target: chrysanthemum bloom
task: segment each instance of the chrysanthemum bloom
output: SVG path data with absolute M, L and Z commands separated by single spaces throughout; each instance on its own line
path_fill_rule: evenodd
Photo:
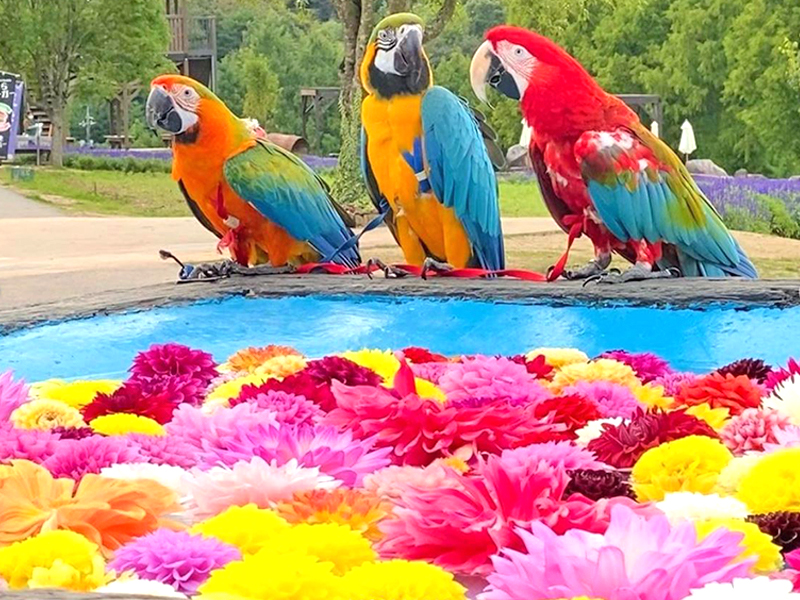
M 734 457 L 722 471 L 718 478 L 717 484 L 714 491 L 723 496 L 735 496 L 738 491 L 742 479 L 761 459 L 763 455 L 757 454 L 749 454 L 744 456 Z
M 482 600 L 527 600 L 533 598 L 567 598 L 583 595 L 613 600 L 683 600 L 691 590 L 709 581 L 725 582 L 748 574 L 752 561 L 740 562 L 735 561 L 743 549 L 739 544 L 742 535 L 721 529 L 702 540 L 697 539 L 694 524 L 685 522 L 671 527 L 665 516 L 641 517 L 625 506 L 612 508 L 610 525 L 604 535 L 599 535 L 577 530 L 559 536 L 543 523 L 534 522 L 529 525 L 531 531 L 520 530 L 519 534 L 524 544 L 524 552 L 507 549 L 493 559 L 494 572 L 488 576 L 489 588 L 480 596 Z
M 618 468 L 630 468 L 647 450 L 663 443 L 691 435 L 703 435 L 711 437 L 718 437 L 715 431 L 704 422 L 680 410 L 670 412 L 639 412 L 628 421 L 617 425 L 603 425 L 603 431 L 600 436 L 590 442 L 586 448 L 595 454 L 600 461 Z
M 382 537 L 377 524 L 389 515 L 392 507 L 390 503 L 375 495 L 362 490 L 353 490 L 340 488 L 332 490 L 315 490 L 295 494 L 292 498 L 277 505 L 276 512 L 293 525 L 299 523 L 315 524 L 332 523 L 346 525 L 365 536 L 369 540 L 376 541 Z
M 601 381 L 594 382 L 579 382 L 564 389 L 564 395 L 577 395 L 585 397 L 597 405 L 601 418 L 618 417 L 630 418 L 635 412 L 637 408 L 647 408 L 638 401 L 629 387 L 611 382 Z
M 258 508 L 254 503 L 243 506 L 233 506 L 214 516 L 193 526 L 190 532 L 214 538 L 238 548 L 243 555 L 254 554 L 263 548 L 271 545 L 273 540 L 281 532 L 289 528 L 290 524 L 273 510 Z
M 764 383 L 768 391 L 773 391 L 778 385 L 796 375 L 800 374 L 800 362 L 790 358 L 785 368 L 773 368 Z
M 169 343 L 162 345 L 152 345 L 147 351 L 141 352 L 134 358 L 132 367 L 130 369 L 131 379 L 140 380 L 165 379 L 176 376 L 189 376 L 206 385 L 217 375 L 217 365 L 211 354 L 199 350 L 195 350 L 183 345 L 174 343 Z
M 66 440 L 71 439 L 78 440 L 93 436 L 96 433 L 89 427 L 55 427 L 49 431 L 60 438 L 58 439 Z
M 529 374 L 538 379 L 550 380 L 555 371 L 553 367 L 548 364 L 544 356 L 540 355 L 530 358 L 524 355 L 517 355 L 509 357 L 512 362 L 524 366 Z
M 775 410 L 786 416 L 795 425 L 800 425 L 800 375 L 796 374 L 787 378 L 777 385 L 769 396 L 764 399 L 763 407 Z
M 553 391 L 558 392 L 579 382 L 608 381 L 633 388 L 642 385 L 631 367 L 619 361 L 608 359 L 598 359 L 587 363 L 575 363 L 564 366 L 554 375 L 551 387 Z
M 723 375 L 715 372 L 699 378 L 693 382 L 683 385 L 675 398 L 676 404 L 680 406 L 691 406 L 702 403 L 707 403 L 714 408 L 723 407 L 730 409 L 731 415 L 737 415 L 748 408 L 758 408 L 761 404 L 762 390 L 746 376 Z
M 772 371 L 772 367 L 764 362 L 762 359 L 746 358 L 733 362 L 718 369 L 717 372 L 724 375 L 730 374 L 736 376 L 743 375 L 760 383 L 765 382 L 767 378 Z
M 650 409 L 668 409 L 673 407 L 674 403 L 674 399 L 666 394 L 663 386 L 652 383 L 639 386 L 633 386 L 631 389 L 636 399 L 642 404 Z
M 340 578 L 332 573 L 333 565 L 327 562 L 320 562 L 315 557 L 303 554 L 274 551 L 268 549 L 253 555 L 247 556 L 241 561 L 231 562 L 223 568 L 213 572 L 208 580 L 199 590 L 202 597 L 217 593 L 237 595 L 250 600 L 296 600 L 300 598 L 304 600 L 351 600 Z
M 47 531 L 0 549 L 0 576 L 7 581 L 11 589 L 40 588 L 49 588 L 56 587 L 76 591 L 90 591 L 106 582 L 105 571 L 105 563 L 96 545 L 83 536 L 71 531 Z
M 626 364 L 632 368 L 641 382 L 646 384 L 658 378 L 663 377 L 673 372 L 668 362 L 655 354 L 646 352 L 642 353 L 631 353 L 624 350 L 615 350 L 601 354 L 598 358 L 606 358 L 615 360 Z
M 730 451 L 719 441 L 703 436 L 690 436 L 662 444 L 645 452 L 633 467 L 632 474 L 633 489 L 640 501 L 662 500 L 668 492 L 689 491 L 704 493 L 710 493 L 715 487 L 719 474 L 732 458 Z
M 123 383 L 118 380 L 82 380 L 69 382 L 56 379 L 53 379 L 33 384 L 30 391 L 32 397 L 60 401 L 74 408 L 80 409 L 91 401 L 99 394 L 111 394 Z
M 800 512 L 800 471 L 798 467 L 800 459 L 800 448 L 793 448 L 766 455 L 757 462 L 741 480 L 737 496 L 741 500 L 747 505 L 753 514 L 783 511 Z
M 105 415 L 94 419 L 88 424 L 94 431 L 99 434 L 107 436 L 119 436 L 129 434 L 138 434 L 156 436 L 162 436 L 166 434 L 164 427 L 156 421 L 152 419 L 138 415 L 122 413 Z
M 793 512 L 782 511 L 769 513 L 753 515 L 748 518 L 749 521 L 756 524 L 763 532 L 771 536 L 773 542 L 780 546 L 784 553 L 791 553 L 800 548 L 800 512 Z
M 137 434 L 125 436 L 129 446 L 133 449 L 147 462 L 160 465 L 171 465 L 188 469 L 196 465 L 197 460 L 195 447 L 182 438 L 169 435 L 163 436 L 149 436 Z
M 260 386 L 271 378 L 266 374 L 254 371 L 245 373 L 222 383 L 213 388 L 209 388 L 206 397 L 206 403 L 210 403 L 213 401 L 228 401 L 232 407 L 234 404 L 233 399 L 239 397 L 243 389 L 249 386 Z
M 449 358 L 441 354 L 435 353 L 427 349 L 419 347 L 408 347 L 399 351 L 399 358 L 403 358 L 411 364 L 418 364 L 438 362 L 449 362 Z M 355 385 L 351 383 L 350 385 Z
M 586 447 L 593 440 L 598 438 L 603 433 L 605 424 L 612 427 L 618 426 L 626 421 L 620 417 L 615 418 L 598 419 L 590 421 L 583 427 L 575 431 L 575 443 L 582 447 Z
M 293 526 L 278 533 L 272 543 L 275 548 L 280 548 L 280 552 L 297 553 L 312 556 L 323 562 L 328 562 L 334 564 L 333 573 L 337 575 L 343 575 L 351 569 L 367 562 L 372 562 L 377 559 L 377 555 L 368 540 L 358 532 L 347 526 L 333 523 L 317 524 L 303 524 Z M 274 548 L 268 548 L 260 552 L 274 552 Z
M 85 425 L 80 413 L 77 409 L 55 400 L 36 399 L 21 405 L 11 413 L 10 420 L 15 426 L 24 429 L 31 429 L 50 430 L 56 427 L 80 427 Z
M 568 471 L 579 469 L 602 469 L 606 466 L 597 460 L 591 452 L 569 441 L 556 441 L 552 442 L 536 443 L 513 449 L 504 450 L 502 454 L 504 466 L 513 469 L 524 469 L 526 465 L 538 462 L 544 462 Z
M 400 362 L 390 350 L 383 351 L 376 349 L 364 349 L 357 351 L 347 351 L 340 356 L 376 373 L 386 382 L 391 382 L 400 367 Z
M 439 459 L 425 467 L 405 466 L 389 466 L 364 477 L 364 487 L 366 491 L 380 498 L 388 500 L 396 500 L 401 498 L 408 489 L 423 490 L 435 490 L 445 485 L 451 478 L 455 478 L 459 472 Z
M 220 370 L 225 371 L 233 371 L 237 372 L 246 371 L 252 371 L 264 364 L 267 360 L 279 356 L 285 356 L 289 355 L 302 356 L 300 352 L 288 346 L 273 345 L 269 345 L 264 347 L 249 347 L 238 351 L 229 357 L 227 361 L 222 365 L 220 365 Z
M 23 459 L 41 463 L 55 452 L 58 446 L 60 438 L 49 431 L 19 429 L 8 423 L 0 423 L 0 463 L 8 462 L 14 459 Z
M 242 558 L 237 548 L 214 539 L 181 531 L 172 531 L 165 529 L 161 529 L 137 539 L 118 549 L 107 567 L 119 573 L 133 571 L 138 578 L 159 581 L 170 585 L 176 590 L 188 595 L 193 595 L 199 586 L 207 580 L 212 570 L 221 568 L 230 562 Z
M 178 592 L 170 585 L 156 581 L 127 577 L 123 579 L 118 579 L 111 582 L 94 590 L 98 594 L 104 594 L 134 596 L 154 596 L 164 598 L 171 598 L 186 599 L 187 596 Z
M 325 413 L 320 407 L 304 397 L 280 391 L 274 391 L 270 390 L 249 398 L 248 402 L 256 406 L 263 411 L 273 413 L 276 423 L 290 425 L 313 425 L 319 422 Z
M 421 561 L 409 561 L 397 559 L 389 561 L 368 563 L 354 568 L 343 577 L 344 586 L 348 591 L 350 600 L 418 600 L 425 599 L 448 600 L 466 600 L 465 588 L 455 581 L 453 575 L 438 567 Z
M 150 532 L 162 525 L 163 516 L 178 510 L 174 492 L 153 481 L 138 480 L 130 481 L 108 479 L 92 474 L 85 476 L 76 487 L 71 479 L 56 479 L 44 468 L 27 461 L 14 461 L 10 467 L 0 467 L 0 545 L 24 539 L 50 528 L 68 529 L 80 533 L 99 546 L 106 555 L 130 540 Z
M 138 415 L 150 418 L 161 424 L 169 422 L 178 403 L 171 398 L 166 390 L 153 390 L 148 388 L 146 383 L 136 382 L 127 382 L 110 394 L 100 393 L 88 404 L 81 409 L 84 419 L 88 422 L 105 415 L 122 413 Z
M 730 497 L 721 497 L 717 494 L 703 494 L 692 492 L 674 492 L 666 494 L 663 499 L 656 503 L 656 507 L 664 513 L 673 524 L 683 520 L 697 521 L 704 520 L 733 519 L 744 520 L 749 514 L 746 505 L 737 499 Z
M 251 503 L 263 508 L 270 507 L 280 501 L 288 499 L 296 492 L 317 489 L 331 489 L 339 486 L 339 482 L 331 477 L 320 473 L 318 468 L 300 467 L 294 459 L 278 467 L 275 460 L 270 463 L 256 456 L 248 462 L 239 462 L 229 468 L 223 467 L 215 467 L 206 472 L 194 471 L 194 479 L 189 485 L 195 507 L 192 512 L 196 518 L 201 519 L 216 515 L 231 506 L 243 506 Z
M 744 411 L 729 421 L 720 431 L 720 439 L 734 454 L 741 455 L 748 451 L 763 451 L 766 443 L 777 443 L 776 431 L 789 425 L 789 418 L 775 410 L 753 408 Z
M 600 410 L 595 402 L 582 395 L 563 395 L 543 400 L 535 404 L 533 411 L 534 416 L 554 424 L 548 435 L 551 439 L 572 439 L 578 436 L 576 432 L 586 426 L 589 422 L 597 420 L 602 416 Z M 562 425 L 561 432 L 555 425 Z
M 230 400 L 230 405 L 234 406 L 246 401 L 251 397 L 269 391 L 280 391 L 302 396 L 313 402 L 326 411 L 335 406 L 335 401 L 331 393 L 330 384 L 326 382 L 320 382 L 315 379 L 304 370 L 283 379 L 272 378 L 262 383 L 255 383 L 244 385 L 238 394 Z
M 365 385 L 370 386 L 377 386 L 383 384 L 383 378 L 373 371 L 345 358 L 337 356 L 328 356 L 321 359 L 309 361 L 303 371 L 304 374 L 309 376 L 315 381 L 321 384 L 329 384 L 335 380 L 349 386 Z M 327 410 L 333 407 L 322 407 Z
M 121 463 L 134 462 L 140 462 L 141 458 L 135 447 L 131 446 L 124 437 L 103 437 L 96 435 L 91 437 L 77 440 L 61 440 L 52 455 L 45 460 L 43 464 L 55 477 L 66 477 L 78 481 L 87 474 L 98 474 L 102 468 Z
M 174 491 L 179 499 L 183 498 L 189 494 L 188 484 L 193 478 L 190 472 L 180 467 L 166 464 L 136 463 L 118 464 L 103 468 L 100 473 L 102 477 L 125 480 L 149 480 L 154 481 Z
M 697 380 L 698 376 L 696 374 L 688 372 L 674 372 L 658 378 L 652 382 L 654 385 L 663 386 L 665 395 L 669 397 L 675 397 L 683 386 L 690 384 Z
M 267 378 L 284 378 L 305 369 L 306 361 L 302 356 L 294 355 L 275 356 L 268 360 L 262 365 L 256 368 L 254 372 Z
M 784 580 L 778 580 L 762 576 L 754 578 L 738 578 L 730 582 L 721 583 L 716 581 L 708 583 L 702 587 L 693 590 L 684 600 L 752 600 L 756 599 L 783 600 L 800 600 L 800 593 L 792 593 L 792 582 Z
M 525 367 L 505 358 L 499 357 L 475 356 L 452 365 L 437 383 L 450 401 L 457 401 L 472 398 L 486 398 L 536 402 L 552 396 L 533 376 L 528 373 Z
M 577 493 L 596 501 L 606 498 L 621 497 L 635 498 L 627 477 L 623 474 L 614 470 L 575 469 L 567 471 L 570 479 L 564 494 L 565 498 Z
M 794 425 L 790 425 L 785 427 L 775 430 L 774 435 L 775 433 L 776 443 L 765 443 L 764 450 L 766 453 L 770 453 L 788 448 L 800 447 L 800 426 Z
M 699 539 L 702 539 L 720 529 L 741 533 L 743 537 L 739 543 L 744 549 L 739 558 L 744 560 L 755 558 L 756 562 L 752 567 L 752 572 L 766 575 L 780 570 L 784 566 L 780 547 L 773 543 L 772 537 L 761 531 L 756 524 L 747 522 L 743 520 L 734 518 L 721 518 L 699 521 L 695 523 Z
M 7 421 L 15 410 L 30 400 L 28 387 L 23 380 L 14 380 L 13 371 L 7 371 L 0 374 L 0 422 Z
M 590 357 L 580 350 L 569 348 L 538 348 L 527 352 L 526 357 L 531 360 L 539 356 L 544 356 L 546 363 L 557 370 L 568 365 L 588 362 Z
M 419 378 L 424 379 L 438 385 L 442 378 L 455 363 L 435 362 L 427 363 L 411 364 L 410 366 L 414 375 Z
M 686 414 L 692 415 L 704 421 L 716 431 L 719 431 L 727 422 L 730 418 L 730 409 L 723 407 L 713 408 L 710 404 L 706 403 L 696 404 L 685 409 Z

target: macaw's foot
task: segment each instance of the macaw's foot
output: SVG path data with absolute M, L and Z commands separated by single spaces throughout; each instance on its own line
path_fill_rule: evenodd
M 446 263 L 430 258 L 426 258 L 422 266 L 421 278 L 426 280 L 429 272 L 444 273 L 454 270 L 454 267 Z
M 281 266 L 261 265 L 250 267 L 243 266 L 237 263 L 234 263 L 232 269 L 233 273 L 245 276 L 278 275 L 296 273 L 296 268 L 289 264 Z
M 610 254 L 601 254 L 590 261 L 584 266 L 574 270 L 565 270 L 562 276 L 568 280 L 581 280 L 595 277 L 604 273 L 611 263 L 612 258 Z
M 603 284 L 616 284 L 637 281 L 642 281 L 655 279 L 676 278 L 681 276 L 680 270 L 672 268 L 662 271 L 652 271 L 652 267 L 646 263 L 636 263 L 634 266 L 623 272 L 616 272 L 608 271 L 585 280 L 584 286 L 590 283 Z
M 385 278 L 402 278 L 411 275 L 407 271 L 384 263 L 381 259 L 374 258 L 370 258 L 366 263 L 368 277 L 372 278 L 372 267 L 378 267 L 379 270 L 383 271 Z
M 231 276 L 239 266 L 233 261 L 227 259 L 213 263 L 204 263 L 196 265 L 183 265 L 179 277 L 179 283 L 199 281 L 213 281 Z

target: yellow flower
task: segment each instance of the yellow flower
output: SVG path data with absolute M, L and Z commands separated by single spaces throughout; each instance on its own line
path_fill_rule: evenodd
M 737 497 L 746 504 L 751 512 L 756 514 L 781 511 L 800 512 L 800 452 L 800 448 L 792 448 L 779 451 L 765 456 L 752 467 L 742 478 Z
M 737 494 L 743 477 L 763 458 L 763 455 L 757 454 L 752 454 L 733 458 L 720 474 L 714 491 L 723 496 L 733 496 Z
M 116 413 L 98 417 L 92 420 L 88 425 L 97 433 L 108 436 L 124 435 L 134 433 L 155 436 L 165 436 L 166 432 L 163 426 L 156 421 L 150 418 L 138 415 L 125 413 Z
M 255 600 L 350 600 L 340 578 L 332 574 L 333 564 L 320 561 L 311 556 L 289 552 L 278 548 L 271 550 L 265 550 L 254 555 L 245 556 L 243 560 L 229 563 L 223 568 L 212 571 L 210 577 L 198 590 L 201 597 L 209 598 L 213 594 L 225 594 L 225 598 L 229 598 L 233 595 Z
M 665 396 L 663 386 L 649 384 L 631 387 L 631 390 L 634 396 L 642 403 L 651 408 L 667 409 L 671 407 L 674 401 L 672 397 Z
M 197 524 L 191 529 L 192 533 L 200 534 L 207 537 L 214 537 L 226 543 L 236 546 L 244 555 L 253 554 L 270 544 L 277 535 L 290 527 L 289 523 L 274 511 L 258 508 L 254 503 L 244 506 L 234 506 L 211 518 Z
M 412 561 L 397 559 L 383 562 L 367 563 L 354 568 L 342 578 L 350 600 L 421 600 L 425 599 L 446 600 L 464 600 L 466 596 L 466 589 L 454 580 L 454 576 L 440 567 L 421 561 Z
M 589 362 L 589 357 L 583 352 L 579 350 L 570 348 L 538 348 L 527 353 L 526 358 L 532 360 L 541 355 L 545 357 L 545 360 L 548 365 L 556 369 L 569 365 Z
M 383 378 L 385 382 L 391 383 L 400 366 L 399 360 L 389 351 L 383 351 L 375 349 L 363 349 L 358 351 L 349 351 L 342 354 L 342 357 L 371 370 Z
M 702 539 L 721 528 L 741 533 L 745 536 L 739 544 L 746 549 L 738 557 L 743 560 L 758 557 L 753 567 L 753 573 L 764 575 L 778 571 L 784 567 L 780 547 L 773 542 L 772 536 L 761 531 L 756 524 L 732 518 L 730 519 L 715 519 L 700 521 L 696 523 L 698 539 Z
M 96 545 L 81 535 L 69 530 L 48 531 L 0 549 L 0 577 L 6 580 L 11 589 L 58 587 L 76 591 L 89 591 L 106 583 L 105 563 Z
M 253 385 L 257 386 L 266 382 L 269 377 L 263 374 L 257 373 L 250 373 L 229 381 L 222 383 L 209 392 L 206 399 L 206 402 L 218 400 L 229 400 L 237 397 L 245 385 Z
M 554 391 L 558 392 L 581 381 L 608 381 L 627 386 L 632 390 L 642 386 L 632 368 L 624 363 L 610 359 L 599 359 L 586 363 L 574 363 L 562 367 L 554 376 L 551 387 Z
M 634 465 L 632 472 L 633 488 L 640 502 L 663 500 L 667 492 L 689 491 L 709 494 L 715 487 L 719 474 L 732 459 L 730 451 L 719 441 L 708 437 L 695 435 L 662 444 L 645 452 Z
M 10 420 L 16 427 L 24 429 L 32 429 L 47 430 L 59 427 L 73 428 L 86 426 L 78 409 L 56 400 L 44 399 L 35 399 L 20 406 L 14 410 L 10 416 Z
M 730 417 L 730 413 L 729 409 L 724 407 L 712 408 L 710 404 L 706 403 L 702 403 L 690 407 L 684 412 L 704 421 L 715 430 L 719 430 L 723 427 Z
M 123 383 L 117 380 L 83 380 L 68 382 L 56 379 L 52 379 L 31 385 L 31 393 L 36 398 L 60 401 L 74 408 L 79 409 L 88 404 L 100 393 L 111 394 Z
M 204 594 L 193 596 L 193 600 L 252 600 L 247 596 L 221 592 L 213 592 L 211 593 Z
M 281 356 L 276 356 L 266 361 L 259 367 L 255 369 L 256 373 L 266 378 L 283 378 L 293 374 L 305 368 L 306 364 L 306 360 L 301 356 L 295 355 L 285 355 Z
M 377 553 L 373 550 L 369 541 L 358 532 L 345 525 L 330 523 L 324 524 L 298 524 L 279 533 L 272 541 L 269 547 L 260 552 L 274 552 L 277 547 L 281 551 L 300 553 L 315 557 L 321 561 L 328 562 L 334 565 L 333 574 L 342 575 L 351 569 L 366 562 L 372 562 L 377 559 Z
M 446 397 L 443 391 L 433 383 L 427 380 L 419 378 L 415 378 L 415 385 L 417 394 L 420 398 L 434 400 L 443 403 L 446 401 Z

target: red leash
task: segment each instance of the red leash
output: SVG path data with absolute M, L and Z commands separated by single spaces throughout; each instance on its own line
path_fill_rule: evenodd
M 496 277 L 505 277 L 528 281 L 543 282 L 547 281 L 547 277 L 541 273 L 519 269 L 489 270 L 477 268 L 463 268 L 457 269 L 437 271 L 431 270 L 427 271 L 426 277 L 449 277 L 470 279 Z M 351 268 L 335 263 L 308 263 L 297 268 L 296 274 L 305 274 L 320 273 L 338 275 L 370 275 L 375 272 L 384 270 L 379 266 L 374 264 L 368 266 L 362 265 L 356 268 Z M 405 264 L 395 264 L 389 266 L 394 270 L 408 276 L 419 277 L 423 275 L 422 268 L 418 266 Z

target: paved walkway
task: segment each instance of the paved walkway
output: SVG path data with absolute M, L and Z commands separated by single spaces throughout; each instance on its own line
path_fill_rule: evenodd
M 215 250 L 215 239 L 194 218 L 71 217 L 56 208 L 27 199 L 5 188 L 0 187 L 0 308 L 14 308 L 30 304 L 46 303 L 99 292 L 133 289 L 146 285 L 174 282 L 178 268 L 172 261 L 166 262 L 159 259 L 158 250 L 167 249 L 183 260 L 194 263 L 221 259 Z M 555 224 L 548 218 L 504 219 L 504 229 L 506 236 L 546 233 L 556 230 Z M 397 251 L 394 241 L 387 229 L 381 228 L 365 235 L 361 244 L 364 256 L 385 256 Z

